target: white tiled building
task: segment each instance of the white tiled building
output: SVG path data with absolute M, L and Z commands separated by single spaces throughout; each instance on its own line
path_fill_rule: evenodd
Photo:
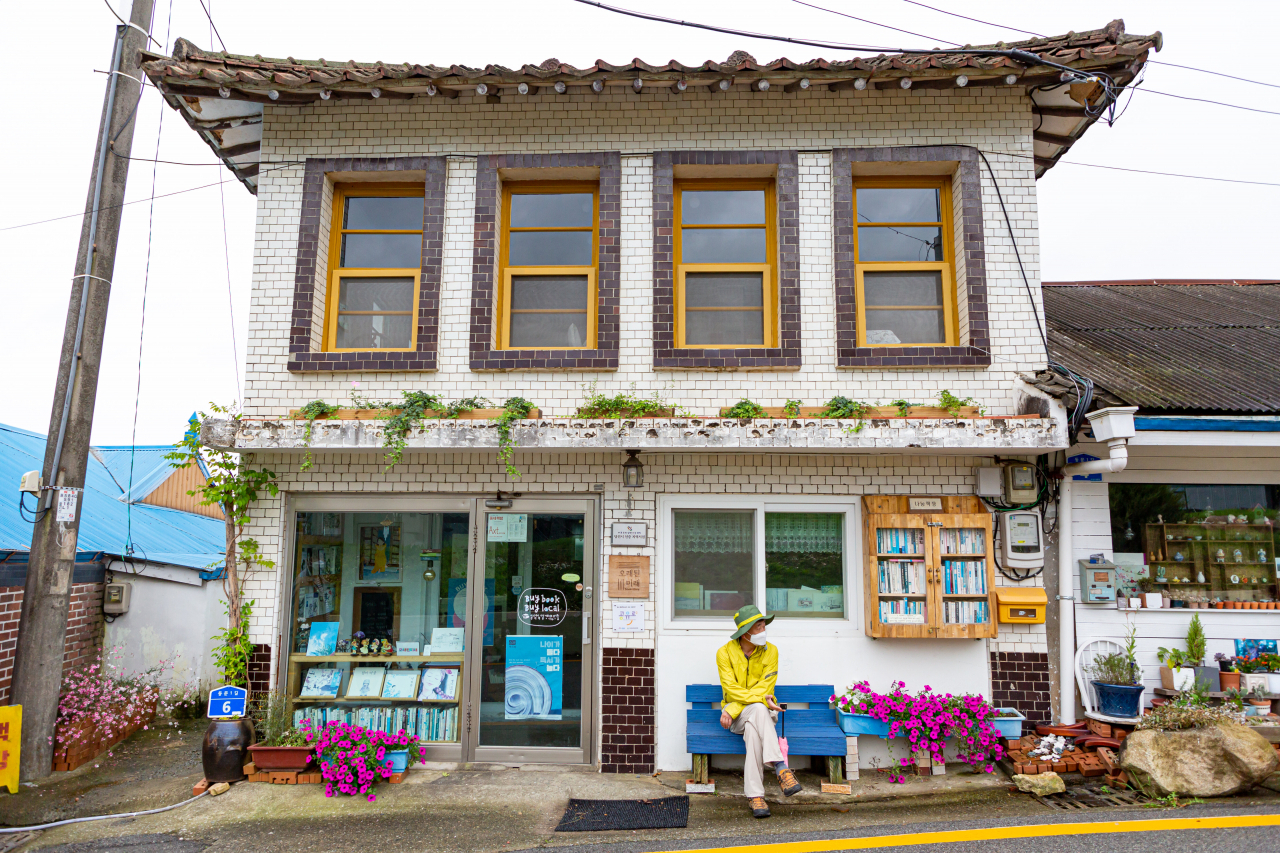
M 762 65 L 740 52 L 723 64 L 573 68 L 550 62 L 520 70 L 338 65 L 205 54 L 180 41 L 173 58 L 152 57 L 145 70 L 259 199 L 244 421 L 206 425 L 208 443 L 238 448 L 277 473 L 281 496 L 257 502 L 252 533 L 279 569 L 252 577 L 255 640 L 271 649 L 272 677 L 314 715 L 328 705 L 304 686 L 309 669 L 350 666 L 313 623 L 335 623 L 343 644 L 357 631 L 419 646 L 384 661 L 446 687 L 440 702 L 331 703 L 338 713 L 365 707 L 413 712 L 395 724 L 435 725 L 433 754 L 442 760 L 561 761 L 626 772 L 686 768 L 684 686 L 715 681 L 714 650 L 728 638 L 734 610 L 750 602 L 781 614 L 769 631 L 782 653 L 782 683 L 846 685 L 859 679 L 982 693 L 1046 718 L 1050 691 L 1044 623 L 998 624 L 990 589 L 966 616 L 946 609 L 940 589 L 893 602 L 871 583 L 882 561 L 865 545 L 867 498 L 914 496 L 975 508 L 976 470 L 1003 459 L 1058 464 L 1067 439 L 1062 406 L 1017 377 L 1043 367 L 1035 181 L 1091 122 L 1092 94 L 1052 87 L 1061 71 L 1001 57 L 928 57 Z M 513 427 L 515 479 L 497 459 L 497 430 L 487 420 L 427 421 L 409 432 L 402 460 L 386 464 L 381 421 L 318 420 L 310 432 L 289 414 L 311 401 L 398 400 L 404 391 L 496 401 L 522 396 L 541 411 Z M 1118 26 L 1024 45 L 1053 61 L 1130 80 L 1159 37 L 1127 37 Z M 943 389 L 984 409 L 957 417 L 824 419 L 815 413 L 836 396 L 874 405 L 936 406 Z M 653 419 L 577 415 L 588 393 L 658 397 L 672 412 Z M 722 419 L 719 411 L 744 399 L 776 409 L 763 419 Z M 1003 585 L 986 539 L 974 583 Z M 642 485 L 624 485 L 626 450 L 640 451 Z M 615 525 L 643 527 L 627 545 Z

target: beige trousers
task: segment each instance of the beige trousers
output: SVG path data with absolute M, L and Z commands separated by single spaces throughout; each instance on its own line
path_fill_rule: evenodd
M 771 712 L 762 702 L 746 705 L 730 727 L 731 732 L 744 736 L 746 748 L 744 771 L 744 791 L 747 798 L 764 796 L 763 775 L 764 765 L 783 761 L 775 728 L 776 712 Z

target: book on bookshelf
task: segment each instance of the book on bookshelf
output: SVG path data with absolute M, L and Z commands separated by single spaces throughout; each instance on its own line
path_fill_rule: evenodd
M 925 594 L 926 586 L 926 576 L 925 565 L 922 560 L 880 560 L 878 564 L 879 580 L 878 590 L 882 594 L 896 594 L 919 595 Z
M 428 667 L 422 670 L 420 691 L 418 695 L 418 701 L 456 701 L 459 676 L 459 668 Z
M 418 683 L 418 670 L 392 670 L 386 672 L 381 693 L 381 699 L 414 699 Z
M 939 531 L 939 541 L 942 554 L 985 554 L 985 537 L 982 530 L 971 528 L 945 528 Z
M 307 672 L 299 695 L 304 698 L 337 698 L 343 673 L 340 669 L 334 668 L 312 667 Z
M 962 561 L 950 560 L 943 560 L 943 570 L 944 594 L 987 594 L 986 564 L 985 560 Z
M 923 624 L 926 620 L 925 602 L 917 600 L 895 599 L 886 599 L 882 598 L 879 603 L 880 623 L 885 624 Z
M 306 651 L 307 656 L 326 656 L 334 654 L 336 648 L 338 631 L 340 622 L 311 622 Z
M 884 554 L 923 554 L 925 532 L 917 528 L 878 528 L 876 532 L 877 552 Z
M 382 667 L 356 667 L 352 670 L 345 696 L 349 698 L 380 698 L 382 690 L 383 680 L 386 670 Z
M 986 601 L 944 601 L 943 606 L 944 623 L 951 624 L 986 624 L 989 620 L 989 609 Z

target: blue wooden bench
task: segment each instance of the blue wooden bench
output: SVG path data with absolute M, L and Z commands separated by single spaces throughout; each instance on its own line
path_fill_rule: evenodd
M 845 778 L 843 763 L 846 754 L 846 736 L 839 724 L 836 710 L 827 706 L 835 688 L 831 685 L 776 685 L 775 694 L 778 703 L 809 703 L 811 708 L 787 710 L 780 721 L 783 736 L 787 739 L 789 755 L 821 756 L 826 758 L 827 775 L 832 783 L 842 783 Z M 687 751 L 692 754 L 694 782 L 708 782 L 711 755 L 745 755 L 744 738 L 720 726 L 721 711 L 713 707 L 724 699 L 720 684 L 695 684 L 686 686 L 686 699 L 692 706 L 687 712 L 686 737 Z

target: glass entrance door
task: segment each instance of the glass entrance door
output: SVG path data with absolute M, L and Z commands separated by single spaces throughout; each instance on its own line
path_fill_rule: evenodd
M 483 511 L 479 528 L 483 570 L 473 576 L 467 648 L 474 677 L 469 685 L 475 760 L 580 763 L 590 762 L 595 667 L 594 604 L 597 599 L 595 505 L 589 501 L 517 501 L 510 509 Z

